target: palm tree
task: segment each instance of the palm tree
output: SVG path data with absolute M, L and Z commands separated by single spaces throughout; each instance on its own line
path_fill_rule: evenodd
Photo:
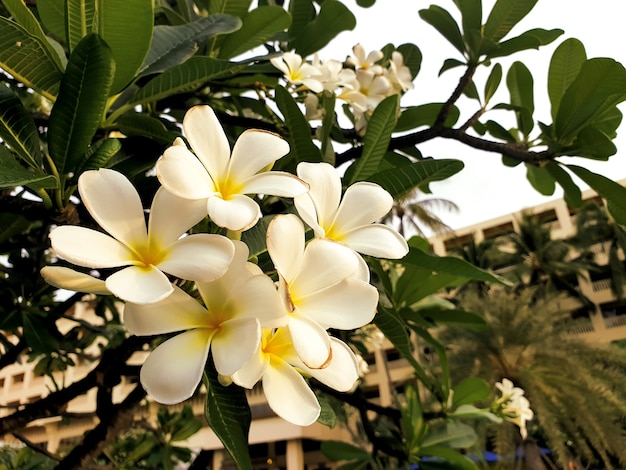
M 453 230 L 442 221 L 440 217 L 435 214 L 435 211 L 442 210 L 449 212 L 458 212 L 458 206 L 451 201 L 445 199 L 439 198 L 420 199 L 420 190 L 414 189 L 405 196 L 394 201 L 391 211 L 382 221 L 395 227 L 399 233 L 404 236 L 414 232 L 421 236 L 425 237 L 424 228 L 435 234 L 445 233 Z
M 556 463 L 563 469 L 570 469 L 574 462 L 583 463 L 589 468 L 626 468 L 626 437 L 623 420 L 626 415 L 626 390 L 623 385 L 626 368 L 626 350 L 610 344 L 593 344 L 567 333 L 569 313 L 559 309 L 559 297 L 545 298 L 537 295 L 536 289 L 525 289 L 515 292 L 495 287 L 486 295 L 468 293 L 458 299 L 461 308 L 483 315 L 487 325 L 484 330 L 474 330 L 457 327 L 447 327 L 439 332 L 439 337 L 449 348 L 451 374 L 459 378 L 475 375 L 492 383 L 507 378 L 524 389 L 536 416 L 529 424 L 530 436 L 544 438 L 552 452 Z M 493 442 L 496 452 L 503 456 L 515 454 L 515 448 L 521 439 L 518 434 L 517 442 L 511 442 L 511 428 L 502 427 L 493 433 Z
M 626 252 L 626 229 L 615 221 L 603 205 L 593 200 L 586 202 L 576 214 L 576 234 L 572 241 L 578 247 L 586 248 L 599 243 L 606 243 L 605 248 L 608 258 L 608 265 L 613 282 L 612 287 L 619 300 L 624 299 L 624 284 L 626 280 L 626 267 L 623 261 L 623 257 Z

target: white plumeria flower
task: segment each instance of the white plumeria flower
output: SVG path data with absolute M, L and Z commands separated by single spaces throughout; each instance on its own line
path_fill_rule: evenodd
M 392 54 L 388 69 L 385 69 L 385 75 L 391 83 L 395 91 L 400 92 L 405 92 L 410 89 L 414 88 L 410 69 L 404 64 L 403 55 L 398 51 L 393 51 Z
M 45 266 L 40 270 L 40 274 L 47 283 L 57 288 L 80 292 L 102 295 L 111 295 L 111 292 L 107 289 L 105 281 L 94 277 L 87 274 L 76 271 L 69 268 L 58 266 Z
M 524 390 L 519 387 L 515 387 L 512 381 L 504 377 L 502 382 L 498 382 L 494 385 L 503 395 L 494 402 L 501 408 L 504 419 L 517 425 L 520 429 L 520 433 L 523 439 L 526 439 L 527 433 L 526 422 L 532 420 L 534 416 L 528 400 L 524 395 Z
M 346 344 L 335 338 L 331 338 L 332 359 L 324 369 L 309 369 L 299 357 L 294 347 L 288 328 L 280 328 L 274 332 L 270 330 L 264 330 L 261 344 L 257 352 L 247 364 L 232 375 L 233 383 L 251 389 L 260 379 L 270 408 L 279 416 L 295 425 L 306 426 L 316 422 L 321 410 L 318 400 L 299 371 L 315 378 L 326 385 L 341 392 L 351 391 L 358 380 L 358 362 L 353 352 Z
M 244 242 L 235 242 L 236 252 L 230 268 L 221 278 L 209 283 L 195 283 L 205 306 L 177 287 L 172 295 L 162 301 L 148 305 L 126 303 L 123 322 L 130 332 L 137 335 L 156 335 L 184 331 L 161 344 L 149 355 L 141 369 L 140 380 L 148 394 L 160 403 L 169 404 L 178 403 L 192 396 L 200 381 L 210 349 L 217 372 L 225 376 L 231 375 L 246 363 L 256 352 L 260 344 L 262 327 L 277 327 L 285 324 L 287 319 L 273 282 L 265 274 L 254 274 L 247 262 L 248 250 Z
M 304 62 L 301 56 L 293 52 L 286 52 L 280 57 L 270 59 L 270 62 L 285 75 L 285 79 L 290 83 L 296 85 L 303 85 L 315 93 L 323 92 L 324 86 L 321 81 L 322 73 L 313 65 Z
M 306 366 L 315 369 L 326 367 L 330 358 L 330 347 L 331 341 L 326 330 L 332 328 L 346 330 L 358 328 L 370 322 L 374 316 L 378 300 L 378 291 L 367 282 L 359 278 L 359 261 L 354 252 L 338 244 L 320 239 L 312 240 L 305 248 L 305 236 L 304 227 L 297 215 L 277 215 L 269 225 L 267 233 L 267 249 L 279 276 L 279 291 L 289 318 L 288 327 L 298 354 Z
M 173 287 L 164 272 L 186 280 L 210 281 L 222 275 L 228 267 L 234 254 L 232 242 L 223 236 L 208 234 L 196 234 L 180 238 L 184 233 L 204 218 L 206 211 L 202 205 L 179 198 L 160 187 L 153 199 L 147 228 L 139 195 L 128 179 L 120 173 L 109 169 L 86 171 L 79 177 L 78 188 L 83 203 L 96 222 L 111 235 L 83 227 L 73 226 L 59 226 L 50 233 L 51 246 L 59 256 L 77 265 L 92 268 L 124 268 L 107 277 L 105 284 L 107 290 L 124 300 L 137 303 L 150 303 L 163 299 L 172 293 Z
M 313 229 L 315 237 L 327 239 L 345 245 L 355 251 L 363 254 L 381 258 L 396 259 L 404 257 L 408 252 L 408 246 L 405 239 L 394 229 L 385 225 L 372 223 L 381 218 L 391 210 L 393 199 L 389 193 L 377 184 L 369 182 L 359 182 L 348 187 L 342 199 L 341 179 L 335 168 L 328 163 L 313 163 L 301 162 L 297 168 L 297 175 L 310 185 L 309 193 L 294 198 L 294 203 L 301 218 Z
M 376 74 L 382 73 L 382 67 L 376 63 L 384 57 L 384 54 L 379 50 L 372 51 L 366 54 L 365 48 L 359 43 L 355 45 L 352 49 L 354 56 L 347 58 L 346 63 L 349 65 L 353 66 L 358 70 L 369 70 Z
M 359 92 L 366 97 L 366 105 L 368 111 L 372 111 L 388 96 L 393 88 L 391 82 L 384 76 L 375 74 L 370 70 L 358 70 L 356 73 L 356 77 L 359 84 Z
M 246 194 L 263 194 L 284 197 L 293 197 L 307 191 L 307 185 L 293 175 L 285 172 L 266 171 L 274 162 L 289 152 L 289 144 L 276 134 L 259 130 L 245 130 L 237 140 L 231 153 L 227 138 L 213 110 L 208 106 L 195 106 L 186 113 L 183 122 L 184 133 L 195 155 L 188 148 L 180 137 L 164 153 L 156 165 L 157 176 L 164 187 L 181 198 L 204 202 L 206 212 L 216 225 L 235 231 L 244 231 L 255 225 L 261 216 L 259 205 Z

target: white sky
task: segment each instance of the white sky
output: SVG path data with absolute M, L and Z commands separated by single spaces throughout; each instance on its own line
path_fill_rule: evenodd
M 400 101 L 403 106 L 446 100 L 456 84 L 462 72 L 461 68 L 449 70 L 439 80 L 436 76 L 444 58 L 460 58 L 455 49 L 429 25 L 419 18 L 418 10 L 436 4 L 448 9 L 456 16 L 457 10 L 451 0 L 379 0 L 369 10 L 358 7 L 355 0 L 343 0 L 357 16 L 357 29 L 341 33 L 321 54 L 322 59 L 343 59 L 351 53 L 352 46 L 360 41 L 367 50 L 378 49 L 390 42 L 396 45 L 408 42 L 417 44 L 423 55 L 422 67 L 415 81 L 415 89 L 408 92 Z M 432 184 L 433 196 L 449 199 L 460 207 L 460 214 L 439 214 L 452 228 L 459 228 L 538 204 L 562 196 L 560 192 L 549 198 L 536 192 L 526 180 L 524 165 L 513 168 L 503 167 L 497 154 L 474 151 L 461 144 L 440 139 L 418 147 L 426 157 L 462 159 L 466 165 L 463 171 L 444 182 Z M 512 59 L 523 61 L 532 72 L 535 80 L 535 118 L 550 123 L 546 80 L 549 61 L 553 51 L 564 39 L 572 37 L 580 39 L 586 47 L 587 57 L 611 57 L 626 65 L 626 31 L 625 0 L 540 0 L 534 9 L 511 33 L 511 37 L 531 28 L 562 29 L 566 32 L 551 45 L 514 55 Z M 568 158 L 569 162 L 581 165 L 615 180 L 626 178 L 626 124 L 622 123 L 616 143 L 619 152 L 607 162 Z M 498 93 L 490 104 L 509 99 L 504 77 Z M 481 91 L 488 69 L 484 68 L 476 74 L 477 87 Z M 461 122 L 475 111 L 476 107 L 466 108 L 461 106 L 462 113 Z M 512 60 L 501 59 L 505 75 Z M 494 2 L 487 0 L 483 4 L 491 6 Z M 621 106 L 622 112 L 626 113 L 626 106 Z

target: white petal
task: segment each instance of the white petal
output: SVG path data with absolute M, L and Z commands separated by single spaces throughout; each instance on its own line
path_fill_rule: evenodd
M 179 403 L 191 397 L 200 383 L 208 355 L 210 344 L 205 330 L 200 329 L 182 333 L 164 342 L 153 351 L 146 360 L 140 372 L 140 379 L 145 391 L 158 402 L 164 404 L 174 404 Z
M 238 371 L 231 375 L 233 382 L 243 387 L 250 389 L 259 381 L 269 365 L 270 357 L 267 355 L 259 348 L 253 355 L 249 361 L 241 367 Z
M 251 277 L 234 292 L 228 311 L 238 312 L 239 316 L 251 317 L 256 318 L 260 321 L 261 326 L 265 328 L 273 328 L 285 325 L 288 319 L 279 295 L 273 282 L 268 276 L 262 274 L 260 275 Z
M 135 264 L 135 254 L 119 241 L 101 232 L 78 226 L 59 226 L 50 233 L 51 247 L 61 257 L 77 265 L 92 268 L 108 268 Z
M 292 297 L 295 303 L 300 298 L 336 283 L 343 279 L 358 274 L 359 261 L 354 251 L 340 244 L 323 239 L 313 239 L 306 247 L 301 269 L 296 279 L 290 284 Z
M 236 318 L 221 323 L 218 332 L 213 336 L 212 343 L 212 356 L 217 372 L 223 375 L 231 375 L 244 366 L 253 356 L 260 346 L 261 338 L 261 328 L 257 318 Z
M 249 197 L 241 194 L 236 194 L 225 200 L 216 196 L 210 197 L 208 201 L 208 213 L 213 222 L 219 226 L 234 231 L 243 231 L 248 229 L 255 225 L 261 216 L 261 212 L 257 203 Z
M 310 187 L 308 195 L 313 201 L 317 215 L 317 221 L 323 227 L 329 228 L 334 218 L 340 202 L 341 196 L 341 181 L 336 169 L 332 165 L 325 163 L 309 163 L 303 162 L 298 164 L 297 171 L 298 176 L 307 183 Z
M 242 192 L 249 194 L 263 194 L 284 197 L 288 197 L 292 198 L 306 193 L 308 189 L 308 185 L 298 178 L 290 173 L 277 171 L 270 171 L 255 175 L 246 181 Z
M 393 259 L 399 259 L 404 257 L 409 251 L 408 245 L 405 239 L 394 229 L 385 225 L 379 224 L 371 224 L 356 228 L 346 233 L 343 239 L 344 243 L 354 250 L 364 254 L 380 258 Z
M 229 174 L 237 180 L 244 180 L 264 169 L 288 153 L 290 149 L 289 143 L 276 134 L 261 130 L 253 129 L 244 131 L 237 140 L 233 148 L 229 166 Z
M 167 277 L 159 270 L 153 266 L 147 267 L 140 267 L 132 266 L 123 269 L 113 274 L 106 279 L 106 287 L 115 295 L 120 298 L 129 302 L 138 303 L 149 303 L 156 302 L 165 298 L 173 292 L 173 288 Z
M 175 286 L 173 292 L 163 300 L 148 304 L 138 304 L 127 302 L 124 307 L 124 325 L 131 333 L 140 336 L 148 336 L 169 333 L 201 327 L 205 327 L 208 316 L 207 310 L 197 301 L 179 288 Z
M 268 252 L 276 269 L 285 280 L 289 283 L 296 277 L 300 269 L 304 255 L 304 246 L 305 242 L 304 233 L 304 226 L 298 217 L 292 214 L 278 215 L 271 221 L 268 227 L 266 241 Z
M 389 193 L 377 184 L 366 182 L 359 182 L 347 188 L 337 212 L 335 220 L 333 224 L 333 228 L 336 233 L 342 234 L 356 227 L 372 223 L 380 219 L 391 210 L 393 203 L 393 199 Z
M 372 320 L 375 314 L 378 302 L 378 292 L 376 288 L 367 283 L 355 278 L 349 278 L 299 300 L 298 307 L 301 313 L 313 319 L 325 328 L 334 328 L 347 330 L 358 328 L 367 324 Z
M 230 147 L 225 133 L 214 112 L 209 106 L 202 105 L 192 107 L 186 114 L 183 120 L 183 127 L 184 133 L 191 147 L 209 173 L 214 178 L 218 178 L 225 175 L 227 170 L 230 154 Z
M 151 244 L 156 243 L 159 247 L 164 247 L 169 245 L 181 237 L 182 234 L 202 220 L 207 214 L 207 205 L 205 200 L 191 200 L 178 197 L 161 187 L 155 195 L 150 212 L 148 232 Z
M 314 423 L 319 416 L 321 409 L 316 397 L 302 376 L 292 367 L 281 359 L 273 357 L 270 367 L 266 369 L 262 380 L 264 392 L 270 407 L 277 415 L 289 422 L 301 426 L 307 426 Z
M 183 279 L 204 282 L 209 282 L 223 275 L 228 268 L 234 255 L 234 247 L 231 241 L 224 236 L 213 234 L 193 234 L 177 241 L 169 247 L 168 256 L 157 267 L 163 271 Z
M 315 237 L 322 237 L 325 235 L 325 231 L 318 222 L 318 217 L 315 205 L 308 193 L 306 193 L 294 198 L 294 204 L 301 219 L 314 231 Z
M 344 343 L 336 338 L 331 338 L 332 359 L 327 367 L 320 369 L 311 369 L 307 368 L 304 370 L 316 379 L 335 390 L 342 392 L 347 392 L 353 389 L 359 377 L 359 372 L 358 363 L 355 355 L 351 349 Z
M 311 319 L 303 315 L 294 315 L 289 319 L 288 328 L 292 339 L 293 345 L 298 355 L 303 362 L 308 367 L 315 369 L 325 367 L 330 359 L 330 337 L 323 327 L 318 323 Z
M 206 169 L 194 154 L 192 154 L 184 145 L 176 144 L 166 149 L 162 157 L 156 162 L 156 174 L 161 184 L 170 192 L 180 197 L 187 199 L 206 199 L 211 195 L 215 193 L 215 187 L 214 183 Z
M 100 226 L 115 238 L 129 246 L 146 242 L 147 233 L 142 203 L 136 190 L 129 180 L 119 172 L 107 169 L 85 171 L 79 178 L 78 189 L 85 207 Z
M 57 266 L 45 266 L 39 271 L 46 282 L 52 286 L 77 292 L 82 292 L 103 295 L 110 295 L 111 293 L 106 287 L 104 280 L 98 279 L 86 274 L 75 271 L 69 268 Z

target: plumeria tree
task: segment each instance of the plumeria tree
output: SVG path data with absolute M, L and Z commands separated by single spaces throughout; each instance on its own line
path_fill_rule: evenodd
M 0 434 L 15 433 L 39 418 L 62 416 L 69 401 L 96 388 L 99 424 L 61 458 L 57 468 L 86 468 L 99 458 L 120 429 L 126 429 L 145 395 L 162 404 L 177 404 L 199 393 L 206 399 L 206 419 L 240 468 L 252 468 L 246 445 L 251 416 L 245 391 L 261 383 L 269 407 L 280 417 L 296 425 L 334 424 L 333 403 L 357 408 L 368 443 L 361 448 L 339 443 L 326 444 L 328 458 L 353 459 L 354 466 L 388 468 L 416 463 L 442 468 L 477 468 L 463 453 L 477 442 L 472 420 L 513 421 L 526 438 L 525 422 L 534 416 L 520 390 L 503 381 L 498 387 L 503 394 L 489 409 L 475 406 L 489 397 L 496 386 L 472 377 L 453 382 L 448 372 L 446 346 L 430 333 L 444 323 L 478 326 L 482 319 L 433 299 L 438 292 L 473 280 L 501 285 L 505 280 L 459 258 L 433 256 L 425 238 L 404 239 L 392 226 L 379 223 L 399 200 L 464 170 L 462 162 L 442 155 L 423 159 L 420 144 L 446 138 L 501 157 L 506 165 L 526 165 L 529 183 L 546 195 L 561 187 L 570 206 L 582 205 L 581 193 L 572 176 L 577 176 L 603 196 L 616 223 L 626 224 L 626 188 L 567 160 L 568 155 L 606 160 L 617 151 L 613 143 L 622 115 L 617 107 L 626 97 L 626 69 L 610 58 L 588 58 L 580 40 L 566 39 L 555 49 L 547 76 L 534 76 L 522 62 L 513 62 L 505 73 L 501 59 L 560 40 L 563 30 L 529 29 L 515 36 L 512 32 L 538 0 L 460 0 L 414 12 L 454 47 L 454 57 L 443 57 L 440 72 L 459 76 L 446 101 L 405 106 L 402 97 L 420 85 L 421 49 L 419 44 L 379 44 L 371 51 L 360 44 L 338 57 L 325 57 L 321 50 L 341 32 L 355 27 L 357 13 L 338 0 L 177 0 L 36 0 L 0 1 L 0 217 L 2 368 L 27 356 L 38 373 L 56 377 L 80 359 L 91 361 L 92 371 L 76 382 L 55 381 L 49 395 L 19 407 L 0 419 Z M 360 388 L 358 355 L 366 352 L 363 335 L 375 329 L 411 364 L 414 374 L 393 406 L 383 407 L 367 399 Z M 549 122 L 539 122 L 534 116 L 535 79 L 552 108 Z M 120 403 L 113 400 L 113 389 L 125 376 L 140 382 Z M 74 303 L 90 301 L 97 323 L 71 316 Z M 439 361 L 428 366 L 420 359 L 416 341 L 434 351 Z M 126 363 L 134 351 L 150 350 L 140 370 Z M 74 322 L 69 331 L 58 326 L 60 319 Z M 478 69 L 488 70 L 485 81 L 474 78 Z M 358 9 L 375 2 L 360 0 Z

